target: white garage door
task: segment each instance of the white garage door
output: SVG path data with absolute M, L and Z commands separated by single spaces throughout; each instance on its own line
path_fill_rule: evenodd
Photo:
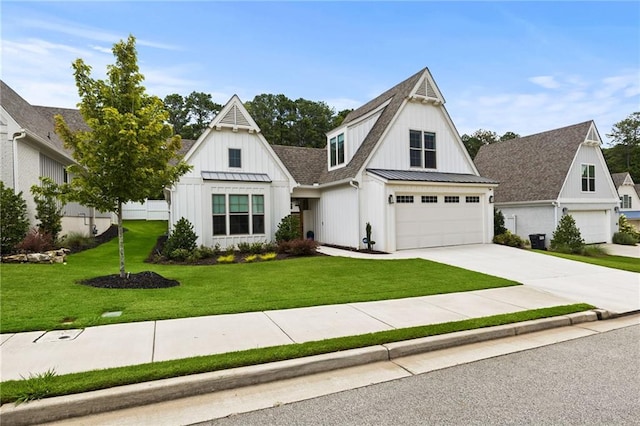
M 596 211 L 571 211 L 570 214 L 574 219 L 584 241 L 588 244 L 607 242 L 610 236 L 609 234 L 610 230 L 609 222 L 605 210 L 598 210 Z
M 396 243 L 397 249 L 404 249 L 482 243 L 483 239 L 483 209 L 480 197 L 476 196 L 421 194 L 396 194 Z

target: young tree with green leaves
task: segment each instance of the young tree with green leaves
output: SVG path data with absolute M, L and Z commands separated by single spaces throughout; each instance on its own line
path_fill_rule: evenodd
M 122 213 L 123 204 L 130 201 L 141 202 L 158 192 L 160 188 L 171 185 L 190 169 L 181 159 L 172 164 L 171 160 L 177 159 L 177 152 L 181 146 L 180 137 L 173 134 L 172 126 L 167 123 L 169 115 L 163 103 L 158 97 L 147 95 L 141 83 L 145 77 L 139 72 L 134 36 L 129 36 L 127 40 L 116 43 L 112 48 L 116 63 L 107 67 L 107 80 L 97 80 L 91 77 L 91 67 L 80 58 L 73 63 L 74 74 L 81 101 L 79 105 L 81 114 L 90 130 L 72 132 L 62 116 L 55 116 L 55 130 L 72 154 L 77 164 L 68 167 L 72 177 L 71 183 L 62 186 L 66 201 L 76 201 L 99 210 L 113 212 L 117 215 L 120 267 L 120 277 L 125 278 L 125 264 Z
M 16 245 L 20 243 L 25 237 L 29 228 L 29 221 L 27 217 L 27 211 L 26 202 L 22 196 L 22 191 L 16 194 L 13 189 L 9 187 L 5 187 L 4 182 L 0 180 L 0 253 L 3 255 L 8 254 L 14 251 Z
M 45 234 L 51 235 L 52 243 L 55 243 L 62 228 L 62 208 L 59 202 L 57 194 L 57 185 L 48 177 L 40 177 L 41 185 L 32 185 L 31 190 L 36 206 L 36 218 L 39 222 L 38 227 L 38 233 Z
M 611 173 L 629 172 L 635 182 L 640 182 L 640 112 L 634 112 L 624 119 L 614 124 L 611 133 L 607 135 L 611 138 L 614 146 L 602 150 Z

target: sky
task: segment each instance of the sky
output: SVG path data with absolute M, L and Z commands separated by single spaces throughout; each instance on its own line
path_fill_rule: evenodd
M 112 44 L 135 35 L 139 63 L 147 93 L 163 98 L 171 93 L 209 92 L 215 101 L 224 105 L 235 93 L 245 102 L 262 93 L 283 94 L 292 99 L 302 98 L 325 102 L 337 111 L 362 105 L 427 66 L 446 101 L 445 106 L 460 134 L 486 129 L 502 134 L 510 130 L 523 136 L 594 119 L 606 146 L 613 125 L 640 108 L 640 1 L 595 1 L 475 2 L 289 1 L 283 2 L 159 1 L 20 1 L 4 0 L 0 3 L 2 64 L 0 77 L 30 104 L 74 108 L 79 101 L 70 64 L 79 58 L 92 67 L 94 78 L 104 78 L 107 66 L 113 63 Z

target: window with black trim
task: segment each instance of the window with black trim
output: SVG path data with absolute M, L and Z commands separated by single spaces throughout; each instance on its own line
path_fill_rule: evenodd
M 265 228 L 264 205 L 264 195 L 252 195 L 252 234 L 261 234 L 265 233 Z
M 413 203 L 414 201 L 414 196 L 410 195 L 400 195 L 396 196 L 396 202 L 399 203 Z
M 415 130 L 410 130 L 410 166 L 423 168 L 434 169 L 437 167 L 436 147 L 436 134 L 432 132 L 426 132 Z
M 459 203 L 460 201 L 460 197 L 458 196 L 445 196 L 444 198 L 444 202 L 447 203 Z
M 621 204 L 621 208 L 626 209 L 631 209 L 632 207 L 632 197 L 626 194 L 621 197 L 620 196 Z
M 468 203 L 479 203 L 480 201 L 480 197 L 478 196 L 466 196 L 465 198 L 465 202 Z
M 213 194 L 212 197 L 213 226 L 213 235 L 227 235 L 226 220 L 226 196 L 223 194 Z
M 438 201 L 438 197 L 436 196 L 421 196 L 421 202 L 424 203 L 437 203 Z
M 227 195 L 223 194 L 212 194 L 212 201 L 213 229 L 213 236 L 238 235 L 265 234 L 265 220 L 264 195 L 232 194 Z
M 241 149 L 229 148 L 228 152 L 229 158 L 229 167 L 232 168 L 241 168 Z
M 330 139 L 330 165 L 331 167 L 345 163 L 344 137 L 344 133 L 342 133 Z
M 595 192 L 595 166 L 590 164 L 581 164 L 581 170 L 582 192 Z

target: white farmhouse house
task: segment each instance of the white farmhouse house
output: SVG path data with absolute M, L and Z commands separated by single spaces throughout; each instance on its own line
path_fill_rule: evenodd
M 617 229 L 619 199 L 613 182 L 600 148 L 601 140 L 594 121 L 586 122 L 532 135 L 482 146 L 474 161 L 480 173 L 501 182 L 495 193 L 495 206 L 503 212 L 507 229 L 525 239 L 532 234 L 546 234 L 547 245 L 562 215 L 569 214 L 573 217 L 586 243 L 611 243 L 613 234 Z
M 611 175 L 618 192 L 620 203 L 620 213 L 625 215 L 629 222 L 634 225 L 637 229 L 640 229 L 640 197 L 638 193 L 640 185 L 635 184 L 631 176 L 627 171 L 623 173 L 616 173 Z
M 58 183 L 66 182 L 68 178 L 66 167 L 74 162 L 71 153 L 64 148 L 62 140 L 55 134 L 53 117 L 58 114 L 62 115 L 73 130 L 87 127 L 78 110 L 38 106 L 31 105 L 5 83 L 0 80 L 0 154 L 1 158 L 0 177 L 5 186 L 14 189 L 15 193 L 21 192 L 26 202 L 28 217 L 32 226 L 36 225 L 36 212 L 34 200 L 30 190 L 33 185 L 39 185 L 39 177 L 48 177 Z M 63 206 L 62 235 L 74 231 L 86 234 L 104 232 L 111 224 L 111 213 L 102 213 L 75 203 L 70 203 Z
M 172 227 L 182 216 L 192 222 L 200 244 L 227 246 L 240 243 L 272 240 L 282 218 L 293 212 L 299 213 L 303 224 L 303 233 L 323 243 L 356 248 L 363 247 L 366 222 L 371 224 L 375 249 L 391 252 L 402 249 L 491 242 L 493 235 L 493 191 L 498 182 L 480 176 L 466 150 L 444 105 L 444 99 L 429 71 L 425 68 L 349 114 L 341 126 L 327 133 L 327 145 L 325 149 L 278 146 L 276 141 L 267 141 L 237 96 L 233 96 L 197 141 L 187 148 L 185 160 L 194 167 L 170 191 L 170 220 Z

